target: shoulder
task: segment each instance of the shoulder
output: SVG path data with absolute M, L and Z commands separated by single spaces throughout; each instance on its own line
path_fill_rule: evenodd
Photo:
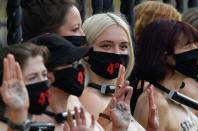
M 156 104 L 158 108 L 163 108 L 165 110 L 169 109 L 168 108 L 168 102 L 166 97 L 162 94 L 158 92 L 154 92 L 154 98 L 155 104 Z
M 70 95 L 68 99 L 67 109 L 72 110 L 74 109 L 74 106 L 79 108 L 79 107 L 83 106 L 82 105 L 79 99 L 79 98 L 73 95 Z
M 81 97 L 80 96 L 80 101 L 83 105 L 88 111 L 89 112 L 95 116 L 95 118 L 98 118 L 99 113 L 104 111 L 104 110 L 107 105 L 105 104 L 110 102 L 108 102 L 108 98 L 107 100 L 106 98 L 101 96 L 101 94 L 99 94 L 98 90 L 85 89 Z M 87 86 L 86 88 L 88 88 Z
M 144 119 L 149 117 L 149 101 L 148 96 L 146 92 L 143 92 L 138 99 L 135 109 L 134 116 L 137 121 L 145 128 L 146 128 L 148 123 L 148 119 Z M 161 123 L 162 120 L 164 123 L 165 126 L 167 122 L 166 122 L 168 114 L 168 104 L 167 100 L 164 95 L 157 91 L 154 91 L 154 101 L 157 107 L 159 118 Z
M 103 98 L 98 90 L 92 88 L 86 87 L 79 99 L 80 99 L 81 103 L 85 106 L 89 106 L 94 107 L 94 105 L 99 106 L 100 106 L 101 103 L 102 105 Z
M 167 99 L 163 94 L 158 92 L 159 91 L 154 91 L 154 95 L 153 93 L 154 97 L 154 101 L 158 108 L 162 108 L 160 107 L 167 109 L 168 109 L 168 104 Z M 148 108 L 142 108 L 142 107 L 148 106 L 149 105 L 149 101 L 148 96 L 146 92 L 143 92 L 139 97 L 137 103 L 136 107 L 137 105 L 137 107 L 141 107 L 142 111 L 143 110 L 148 110 Z
M 81 103 L 85 106 L 92 105 L 92 106 L 96 104 L 99 104 L 101 100 L 99 94 L 98 95 L 98 90 L 95 90 L 91 88 L 87 87 L 86 87 L 79 99 L 80 99 Z

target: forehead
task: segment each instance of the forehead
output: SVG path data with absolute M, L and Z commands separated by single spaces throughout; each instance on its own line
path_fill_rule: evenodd
M 67 14 L 66 15 L 66 20 L 65 24 L 69 26 L 75 25 L 80 23 L 81 21 L 81 19 L 79 11 L 75 6 L 72 6 L 69 10 Z
M 109 27 L 104 30 L 96 39 L 94 43 L 97 42 L 103 41 L 105 40 L 109 40 L 115 42 L 127 42 L 129 41 L 128 36 L 125 30 L 120 26 L 116 25 L 113 25 Z
M 44 70 L 46 70 L 45 65 L 44 67 L 43 57 L 38 55 L 38 56 L 33 57 L 29 57 L 26 62 L 25 61 L 24 68 L 22 70 L 23 76 L 30 75 L 28 74 L 34 73 L 38 73 Z

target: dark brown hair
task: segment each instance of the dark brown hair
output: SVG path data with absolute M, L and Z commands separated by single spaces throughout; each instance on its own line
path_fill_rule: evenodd
M 198 32 L 193 27 L 186 23 L 170 20 L 156 20 L 144 28 L 137 43 L 135 51 L 135 65 L 136 63 L 135 70 L 138 77 L 138 78 L 152 82 L 157 82 L 164 79 L 167 74 L 167 71 L 171 69 L 173 71 L 171 67 L 167 65 L 167 61 L 166 59 L 168 55 L 172 55 L 172 57 L 175 53 L 175 46 L 180 44 L 185 45 L 198 41 Z M 166 54 L 164 53 L 167 52 Z
M 47 48 L 43 46 L 39 46 L 32 44 L 28 42 L 25 43 L 23 43 L 7 46 L 6 46 L 0 49 L 0 84 L 2 84 L 3 74 L 3 59 L 9 54 L 10 54 L 14 55 L 15 59 L 19 64 L 20 65 L 22 70 L 23 70 L 25 64 L 28 58 L 31 57 L 42 56 L 45 64 L 48 58 L 49 52 Z M 5 105 L 0 95 L 0 115 L 4 115 L 5 111 Z
M 23 13 L 22 21 L 22 25 L 23 37 L 24 41 L 26 41 L 36 36 L 46 33 L 57 33 L 59 29 L 63 24 L 66 20 L 66 17 L 68 12 L 71 7 L 75 6 L 75 4 L 69 0 L 22 0 L 22 15 Z
M 26 62 L 29 57 L 42 56 L 45 64 L 45 61 L 46 63 L 48 58 L 49 52 L 47 48 L 43 46 L 39 46 L 32 44 L 28 42 L 24 42 L 26 43 L 17 44 L 8 46 L 6 46 L 0 49 L 0 70 L 3 70 L 3 59 L 9 54 L 13 54 L 14 56 L 16 61 L 19 62 L 19 66 L 20 64 L 22 71 Z

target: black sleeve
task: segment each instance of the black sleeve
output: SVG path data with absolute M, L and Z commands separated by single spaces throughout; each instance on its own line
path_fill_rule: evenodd
M 21 6 L 20 3 L 21 5 L 21 0 L 8 0 L 7 5 L 6 12 L 7 10 L 7 18 L 8 16 L 7 23 L 7 27 L 8 31 L 7 42 L 9 44 L 13 44 L 21 42 L 22 38 L 21 22 L 22 16 Z
M 133 41 L 134 44 L 135 38 L 135 30 L 134 32 L 135 17 L 134 8 L 135 0 L 121 0 L 121 3 L 120 12 L 125 15 L 126 18 L 130 26 L 131 33 L 131 37 Z
M 143 80 L 138 79 L 137 75 L 135 75 L 135 71 L 133 71 L 129 77 L 128 79 L 130 83 L 130 86 L 134 87 L 133 88 L 133 92 L 130 104 L 131 112 L 133 115 L 135 108 L 136 104 L 139 97 L 143 91 L 143 89 L 144 85 Z M 138 90 L 137 86 L 138 88 L 138 83 L 141 82 L 141 86 Z

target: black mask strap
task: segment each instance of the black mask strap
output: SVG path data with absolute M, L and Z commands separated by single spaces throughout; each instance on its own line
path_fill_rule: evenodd
M 114 93 L 115 92 L 115 88 L 117 88 L 113 85 L 101 85 L 93 83 L 89 83 L 88 86 L 92 88 L 94 88 L 98 90 L 100 90 L 101 94 L 105 95 L 109 95 Z

